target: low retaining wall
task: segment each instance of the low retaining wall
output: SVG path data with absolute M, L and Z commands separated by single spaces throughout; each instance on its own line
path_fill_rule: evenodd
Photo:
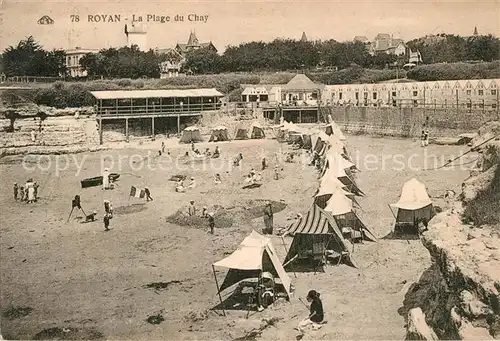
M 471 110 L 463 109 L 429 108 L 365 107 L 357 107 L 350 106 L 346 107 L 322 107 L 322 115 L 331 115 L 334 121 L 345 131 L 352 134 L 366 134 L 409 137 L 418 137 L 421 132 L 423 124 L 427 122 L 427 126 L 431 131 L 432 136 L 453 136 L 462 133 L 475 131 L 488 122 L 499 118 L 499 113 L 495 110 L 487 110 L 477 109 Z

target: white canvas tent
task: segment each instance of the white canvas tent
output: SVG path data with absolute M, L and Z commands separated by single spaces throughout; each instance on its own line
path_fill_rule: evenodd
M 321 174 L 324 174 L 329 168 L 333 168 L 335 170 L 343 170 L 344 172 L 347 170 L 358 170 L 355 164 L 345 158 L 334 150 L 331 149 L 326 152 L 325 156 L 325 160 Z
M 252 278 L 257 278 L 263 272 L 269 272 L 277 277 L 277 282 L 282 284 L 287 295 L 289 298 L 291 291 L 291 279 L 285 271 L 278 258 L 270 239 L 253 230 L 240 244 L 235 252 L 227 257 L 213 264 L 213 269 L 216 282 L 218 289 L 218 294 L 224 290 L 245 279 Z M 217 279 L 215 267 L 220 267 L 229 269 L 223 282 L 219 287 L 217 283 Z
M 391 211 L 393 207 L 397 209 L 396 222 L 396 226 L 411 226 L 415 228 L 417 227 L 417 221 L 423 218 L 429 221 L 433 215 L 433 204 L 427 192 L 425 185 L 421 182 L 414 178 L 412 178 L 403 185 L 401 196 L 398 202 L 390 205 Z
M 257 122 L 254 122 L 251 127 L 251 133 L 250 138 L 253 139 L 263 139 L 266 137 L 264 131 L 263 127 Z
M 200 130 L 198 127 L 194 126 L 190 126 L 190 127 L 185 128 L 182 133 L 182 135 L 179 142 L 182 143 L 200 142 L 203 141 Z
M 208 142 L 228 141 L 229 139 L 228 128 L 224 126 L 218 126 L 214 128 L 213 127 L 211 136 Z
M 329 125 L 327 125 L 325 129 L 325 133 L 328 135 L 335 136 L 342 141 L 345 141 L 346 139 L 345 135 L 342 132 L 340 128 L 336 123 L 332 121 Z
M 334 164 L 330 164 L 330 166 L 326 168 L 326 170 L 321 178 L 321 181 L 328 181 L 324 179 L 337 178 L 348 190 L 356 195 L 360 196 L 364 196 L 364 194 L 352 178 L 350 178 L 343 168 L 340 167 L 338 163 L 333 168 Z
M 356 213 L 353 208 L 353 201 L 346 196 L 338 189 L 333 193 L 324 210 L 331 213 L 340 229 L 343 231 L 350 231 L 352 239 L 358 236 L 361 238 L 372 241 L 376 241 L 376 238 L 373 233 L 369 230 Z

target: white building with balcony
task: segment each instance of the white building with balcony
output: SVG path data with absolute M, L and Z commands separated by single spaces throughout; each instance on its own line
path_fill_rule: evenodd
M 87 72 L 81 67 L 80 62 L 81 58 L 86 55 L 90 53 L 96 53 L 99 51 L 96 49 L 82 49 L 79 47 L 74 48 L 76 49 L 65 50 L 66 56 L 65 63 L 67 70 L 68 74 L 72 77 L 87 77 Z

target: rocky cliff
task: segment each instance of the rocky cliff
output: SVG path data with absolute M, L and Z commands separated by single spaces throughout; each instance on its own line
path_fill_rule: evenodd
M 435 338 L 473 340 L 500 339 L 500 169 L 498 165 L 500 158 L 500 142 L 493 137 L 500 135 L 500 122 L 494 122 L 480 129 L 479 135 L 473 143 L 474 147 L 492 137 L 491 141 L 478 147 L 479 155 L 477 166 L 471 173 L 471 177 L 464 182 L 462 192 L 447 210 L 437 215 L 430 221 L 428 230 L 423 233 L 421 240 L 432 256 L 433 265 L 423 273 L 418 283 L 414 283 L 407 292 L 402 310 L 408 317 L 407 339 L 431 340 Z

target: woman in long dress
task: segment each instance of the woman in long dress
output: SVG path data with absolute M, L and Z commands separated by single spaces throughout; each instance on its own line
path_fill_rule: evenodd
M 266 202 L 266 206 L 264 209 L 264 221 L 265 227 L 262 232 L 264 233 L 262 234 L 273 234 L 273 213 L 272 206 L 270 202 Z
M 27 202 L 30 203 L 34 202 L 35 200 L 35 192 L 34 183 L 30 181 L 26 183 L 27 195 Z
M 106 168 L 103 173 L 103 189 L 108 189 L 110 187 L 109 182 L 109 176 L 110 174 L 108 169 Z

